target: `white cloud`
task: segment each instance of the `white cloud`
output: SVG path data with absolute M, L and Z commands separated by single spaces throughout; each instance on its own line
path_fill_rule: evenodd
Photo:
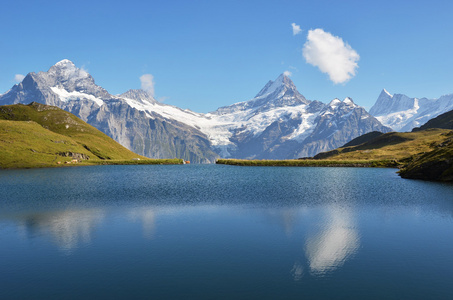
M 160 96 L 157 100 L 157 101 L 162 103 L 169 99 L 169 97 L 165 96 L 161 97 Z
M 25 77 L 24 75 L 20 74 L 16 74 L 14 77 L 14 81 L 18 83 L 22 81 Z
M 292 76 L 292 72 L 291 72 L 287 70 L 286 71 L 285 70 L 283 74 L 288 77 L 291 77 Z
M 292 23 L 291 25 L 292 27 L 293 35 L 296 35 L 301 33 L 302 31 L 302 30 L 299 25 L 295 24 L 297 23 Z
M 140 77 L 141 84 L 141 88 L 145 91 L 149 93 L 153 98 L 154 96 L 154 86 L 155 84 L 153 75 L 149 74 L 145 74 Z
M 89 74 L 88 68 L 87 68 L 85 64 L 83 65 L 82 65 L 80 69 L 87 74 Z
M 309 30 L 306 43 L 304 44 L 303 51 L 303 55 L 307 63 L 317 67 L 324 73 L 328 74 L 331 81 L 337 84 L 346 82 L 356 75 L 356 71 L 358 67 L 359 54 L 346 43 L 341 38 L 323 30 L 318 28 L 319 29 Z

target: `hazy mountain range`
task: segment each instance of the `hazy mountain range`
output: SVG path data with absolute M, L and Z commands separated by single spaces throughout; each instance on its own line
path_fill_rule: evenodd
M 27 104 L 34 101 L 59 107 L 74 114 L 105 133 L 127 148 L 141 155 L 156 158 L 182 158 L 199 163 L 213 162 L 219 157 L 267 159 L 287 159 L 310 156 L 339 147 L 356 137 L 372 131 L 388 132 L 394 129 L 398 130 L 411 126 L 419 126 L 423 118 L 422 113 L 428 111 L 431 118 L 445 111 L 448 107 L 453 108 L 453 96 L 442 98 L 443 108 L 436 107 L 437 100 L 409 101 L 401 95 L 392 96 L 384 91 L 370 111 L 376 118 L 348 98 L 342 101 L 335 99 L 328 104 L 306 99 L 297 89 L 289 77 L 282 74 L 274 81 L 269 81 L 253 99 L 217 109 L 216 111 L 206 114 L 194 112 L 158 102 L 150 95 L 142 90 L 130 90 L 120 95 L 112 95 L 96 84 L 94 80 L 87 72 L 78 68 L 69 60 L 62 60 L 50 68 L 47 72 L 29 73 L 25 78 L 0 97 L 0 105 L 20 103 Z M 410 105 L 417 102 L 419 106 L 411 117 L 393 117 L 395 114 L 412 109 Z

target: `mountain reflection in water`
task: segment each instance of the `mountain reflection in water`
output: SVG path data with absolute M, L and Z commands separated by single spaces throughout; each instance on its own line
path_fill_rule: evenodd
M 304 265 L 308 266 L 311 275 L 321 276 L 342 266 L 357 250 L 360 244 L 359 233 L 355 228 L 352 213 L 345 208 L 331 206 L 315 212 L 322 215 L 321 222 L 307 223 L 304 229 L 308 236 L 303 241 L 306 263 L 301 262 L 301 257 L 298 258 L 291 270 L 295 280 L 302 279 L 304 272 Z M 14 220 L 20 232 L 24 232 L 26 237 L 33 239 L 43 236 L 50 239 L 60 249 L 69 254 L 80 246 L 89 244 L 94 242 L 96 228 L 102 226 L 103 222 L 109 219 L 113 213 L 107 209 L 96 208 L 98 209 L 80 209 L 42 212 L 33 214 L 15 215 Z M 176 218 L 188 212 L 199 211 L 203 212 L 224 210 L 248 216 L 251 210 L 237 207 L 214 207 L 210 206 L 190 207 L 157 207 L 147 206 L 123 209 L 121 215 L 124 222 L 135 223 L 141 223 L 143 239 L 152 239 L 159 229 L 156 224 L 158 219 L 164 215 Z M 300 233 L 293 237 L 294 232 L 305 216 L 310 214 L 311 210 L 305 207 L 297 208 L 282 208 L 259 210 L 252 211 L 265 218 L 267 224 L 279 228 L 284 231 L 287 238 L 301 239 Z
M 82 244 L 90 243 L 93 238 L 93 232 L 96 226 L 101 224 L 105 216 L 102 209 L 92 209 L 88 210 L 70 210 L 30 214 L 18 217 L 17 224 L 27 237 L 34 238 L 41 235 L 50 236 L 57 246 L 61 249 L 69 252 Z

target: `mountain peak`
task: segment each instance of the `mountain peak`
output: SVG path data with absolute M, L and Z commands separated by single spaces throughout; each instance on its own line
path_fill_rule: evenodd
M 141 89 L 131 89 L 120 95 L 119 96 L 123 98 L 126 98 L 138 101 L 142 103 L 147 103 L 145 102 L 152 103 L 156 103 L 157 101 L 147 92 Z
M 337 98 L 333 99 L 328 105 L 328 107 L 335 109 L 336 108 L 342 103 L 341 100 L 340 100 Z
M 276 82 L 280 82 L 288 84 L 293 84 L 293 83 L 289 76 L 288 77 L 285 73 L 281 73 L 277 78 L 275 81 Z
M 350 105 L 356 106 L 356 105 L 353 100 L 352 98 L 348 97 L 346 97 L 343 101 L 343 103 Z
M 279 75 L 275 81 L 270 80 L 260 91 L 255 97 L 255 98 L 274 93 L 276 91 L 280 91 L 284 88 L 286 87 L 287 89 L 294 90 L 298 91 L 297 90 L 294 84 L 290 78 L 283 73 Z
M 94 96 L 98 98 L 109 98 L 112 96 L 104 89 L 96 85 L 92 76 L 87 71 L 82 68 L 78 68 L 73 62 L 67 59 L 63 59 L 54 65 L 46 72 L 39 72 L 36 76 L 42 85 L 63 89 L 70 93 L 74 92 L 78 92 Z
M 288 81 L 292 82 L 290 78 L 284 73 L 280 74 L 277 78 L 276 81 L 280 81 L 285 82 L 283 81 Z
M 339 108 L 343 108 L 347 107 L 350 108 L 354 108 L 358 107 L 350 97 L 347 97 L 342 101 L 337 98 L 333 99 L 327 106 L 328 111 L 330 109 L 336 110 Z
M 54 66 L 64 67 L 65 66 L 74 66 L 75 68 L 75 64 L 71 61 L 67 59 L 64 59 L 60 61 L 55 64 Z
M 48 73 L 51 74 L 55 75 L 59 81 L 65 81 L 76 78 L 81 79 L 92 77 L 84 70 L 76 67 L 74 63 L 68 59 L 64 59 L 58 62 L 49 69 Z
M 393 107 L 398 104 L 398 97 L 395 97 L 389 93 L 386 89 L 382 89 L 382 90 L 377 99 L 375 103 L 371 108 L 369 111 L 370 115 L 377 116 L 388 113 L 391 109 L 391 107 Z
M 295 106 L 303 104 L 307 105 L 311 103 L 311 101 L 307 100 L 303 95 L 299 93 L 296 87 L 290 78 L 283 73 L 278 76 L 275 81 L 269 80 L 267 83 L 253 99 L 243 102 L 239 102 L 229 106 L 221 107 L 212 113 L 223 115 L 221 114 L 227 114 L 236 111 L 244 111 L 253 108 L 255 114 L 261 112 L 271 110 L 277 107 L 282 107 Z
M 379 97 L 389 97 L 393 98 L 393 95 L 391 94 L 384 88 L 381 92 Z

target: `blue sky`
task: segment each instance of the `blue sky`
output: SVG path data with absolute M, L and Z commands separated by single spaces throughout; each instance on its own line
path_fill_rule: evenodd
M 15 75 L 47 70 L 58 61 L 66 58 L 88 71 L 100 85 L 113 94 L 119 94 L 131 88 L 141 88 L 140 76 L 152 73 L 155 97 L 167 103 L 199 112 L 212 111 L 219 107 L 253 98 L 268 80 L 273 80 L 285 71 L 291 71 L 292 79 L 300 92 L 308 99 L 328 102 L 334 98 L 352 97 L 357 104 L 371 108 L 383 87 L 391 93 L 402 93 L 412 97 L 436 98 L 444 94 L 453 93 L 453 2 L 446 1 L 204 1 L 3 1 L 0 22 L 0 93 L 4 93 L 15 84 Z M 346 42 L 360 57 L 353 75 L 344 83 L 335 83 L 317 67 L 307 62 L 302 50 L 310 30 L 319 29 Z M 292 23 L 299 25 L 302 32 L 293 36 Z

